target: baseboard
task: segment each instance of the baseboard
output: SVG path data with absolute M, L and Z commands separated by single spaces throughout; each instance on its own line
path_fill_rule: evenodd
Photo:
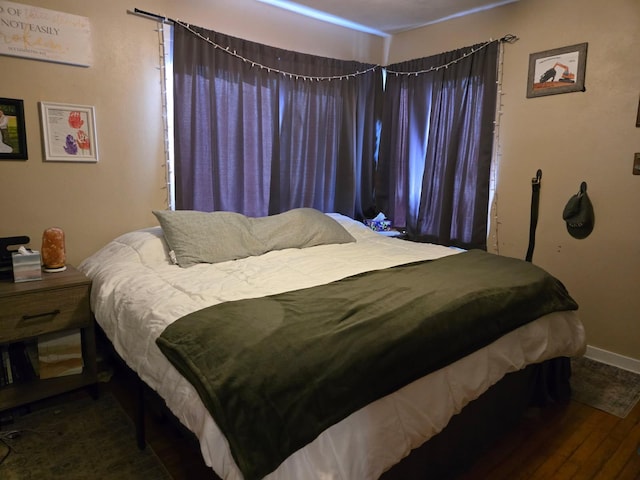
M 587 345 L 585 354 L 584 356 L 593 360 L 608 364 L 629 371 L 640 374 L 640 360 L 631 358 L 595 347 Z

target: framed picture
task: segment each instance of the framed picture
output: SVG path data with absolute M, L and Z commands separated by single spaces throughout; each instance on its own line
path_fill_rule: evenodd
M 94 106 L 89 106 L 44 102 L 40 102 L 45 161 L 79 162 L 98 162 L 98 157 L 95 112 Z
M 587 49 L 587 43 L 579 44 L 530 54 L 527 90 L 527 98 L 580 91 L 584 91 L 585 72 Z
M 27 149 L 23 101 L 16 99 L 0 98 L 0 160 L 25 160 L 28 158 Z
M 638 110 L 636 122 L 636 127 L 640 127 L 640 99 L 639 101 Z

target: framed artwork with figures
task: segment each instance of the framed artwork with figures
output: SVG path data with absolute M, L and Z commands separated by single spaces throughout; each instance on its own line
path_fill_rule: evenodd
M 0 160 L 28 160 L 27 148 L 23 101 L 24 100 L 4 98 L 0 98 Z
M 41 102 L 42 131 L 45 154 L 45 161 L 78 162 L 98 162 L 98 156 L 95 114 L 95 108 L 91 106 Z
M 585 73 L 587 50 L 588 43 L 579 44 L 530 54 L 527 90 L 527 97 L 530 98 L 556 94 L 585 91 Z

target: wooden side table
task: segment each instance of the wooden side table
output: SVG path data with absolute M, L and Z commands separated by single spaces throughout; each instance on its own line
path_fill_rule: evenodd
M 96 351 L 95 332 L 89 302 L 91 280 L 72 266 L 67 266 L 66 271 L 54 273 L 43 272 L 42 280 L 17 283 L 7 279 L 0 281 L 0 345 L 6 346 L 19 342 L 35 342 L 40 337 L 51 333 L 80 330 L 81 334 L 83 365 L 81 373 L 44 379 L 38 378 L 14 382 L 0 387 L 0 411 L 8 409 L 82 387 L 97 384 Z

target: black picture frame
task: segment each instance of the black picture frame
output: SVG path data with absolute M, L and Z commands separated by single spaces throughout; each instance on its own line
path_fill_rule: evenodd
M 28 158 L 23 100 L 18 99 L 0 98 L 0 111 L 3 113 L 0 116 L 0 160 L 27 160 Z M 4 122 L 2 118 L 6 118 L 6 128 L 3 127 Z
M 639 100 L 637 116 L 636 123 L 636 127 L 639 127 L 640 129 L 640 100 Z
M 588 43 L 579 44 L 543 51 L 530 54 L 527 89 L 527 98 L 533 98 L 543 96 L 573 92 L 585 91 L 585 72 Z

